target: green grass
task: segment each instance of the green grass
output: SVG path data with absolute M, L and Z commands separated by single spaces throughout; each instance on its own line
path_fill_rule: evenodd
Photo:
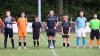
M 40 48 L 39 49 L 35 48 L 33 48 L 32 34 L 28 34 L 27 41 L 27 49 L 26 50 L 24 49 L 18 50 L 18 35 L 16 34 L 14 34 L 15 44 L 15 49 L 11 49 L 11 45 L 9 37 L 8 40 L 8 45 L 7 49 L 3 49 L 3 40 L 4 38 L 2 34 L 0 34 L 0 56 L 53 56 L 52 51 L 51 50 L 47 48 L 47 37 L 45 33 L 42 33 L 40 37 Z M 65 48 L 67 49 L 63 49 L 62 46 L 62 39 L 60 34 L 57 34 L 56 37 L 56 46 L 55 51 L 58 56 L 100 56 L 100 49 L 99 49 L 95 46 L 97 46 L 96 43 L 92 49 L 90 49 L 88 47 L 89 47 L 89 43 L 87 43 L 87 48 L 85 48 L 84 50 L 81 46 L 81 48 L 74 48 L 76 47 L 75 42 L 75 38 L 76 40 L 75 35 L 73 32 L 70 36 L 70 38 L 71 48 L 69 49 Z M 87 42 L 89 42 L 89 37 L 87 34 Z

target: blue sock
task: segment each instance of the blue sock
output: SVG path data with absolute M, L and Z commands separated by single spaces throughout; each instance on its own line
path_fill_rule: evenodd
M 82 37 L 83 42 L 83 46 L 86 46 L 86 38 L 84 37 Z
M 78 47 L 80 44 L 80 37 L 77 37 L 77 38 L 76 42 Z

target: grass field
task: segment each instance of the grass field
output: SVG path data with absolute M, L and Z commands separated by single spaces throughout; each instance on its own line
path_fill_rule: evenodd
M 87 43 L 87 46 L 84 50 L 81 46 L 81 48 L 75 48 L 75 34 L 72 33 L 70 36 L 70 38 L 71 48 L 67 49 L 68 48 L 64 49 L 62 47 L 62 39 L 60 34 L 57 34 L 56 37 L 56 48 L 53 50 L 47 48 L 47 37 L 45 33 L 42 33 L 40 37 L 40 48 L 39 49 L 35 48 L 33 48 L 32 34 L 28 34 L 27 41 L 27 49 L 26 50 L 24 49 L 18 50 L 18 35 L 16 34 L 14 34 L 15 44 L 15 49 L 11 49 L 11 46 L 10 39 L 8 39 L 8 45 L 7 49 L 3 49 L 3 39 L 4 39 L 2 34 L 0 34 L 0 56 L 100 56 L 100 49 L 97 48 L 95 43 L 93 44 L 95 44 L 93 48 L 91 49 L 87 47 L 89 47 L 89 43 Z M 89 37 L 87 34 L 87 42 L 89 42 Z

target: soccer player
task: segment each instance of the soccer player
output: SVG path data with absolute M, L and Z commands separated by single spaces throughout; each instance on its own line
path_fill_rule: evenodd
M 26 49 L 26 43 L 27 31 L 27 21 L 28 23 L 26 16 L 25 18 L 25 13 L 23 12 L 22 11 L 21 15 L 20 19 L 19 17 L 17 23 L 18 29 L 19 41 L 19 49 L 21 49 L 21 44 L 22 40 L 25 42 L 23 43 L 24 45 L 24 49 Z
M 96 37 L 98 46 L 100 49 L 100 31 L 99 33 L 100 25 L 100 20 L 98 19 L 97 18 L 97 14 L 94 14 L 93 17 L 92 21 L 91 19 L 89 25 L 91 29 L 90 38 L 90 48 L 92 48 L 92 44 L 93 44 L 94 37 Z
M 77 48 L 81 47 L 80 46 L 80 39 L 82 36 L 82 44 L 84 49 L 86 45 L 86 36 L 85 29 L 87 20 L 84 16 L 84 15 L 83 11 L 80 11 L 80 15 L 76 20 L 77 33 L 77 38 L 76 43 L 77 41 Z
M 6 16 L 4 22 L 4 48 L 7 48 L 6 44 L 7 46 L 7 41 L 8 35 L 10 37 L 12 45 L 12 48 L 14 48 L 14 43 L 13 32 L 13 28 L 12 24 L 16 23 L 15 22 L 15 19 L 11 16 L 11 12 L 10 11 L 6 11 Z
M 48 42 L 48 48 L 55 48 L 55 36 L 56 32 L 57 20 L 58 20 L 57 16 L 54 15 L 54 11 L 50 11 L 48 16 L 46 17 L 45 24 L 47 30 Z
M 66 47 L 66 43 L 68 48 L 69 48 L 69 39 L 70 27 L 70 22 L 68 20 L 68 15 L 64 15 L 66 16 L 63 16 L 62 27 L 62 32 L 63 44 L 64 49 Z
M 39 38 L 41 30 L 41 24 L 38 19 L 38 16 L 35 16 L 34 20 L 35 18 L 35 22 L 32 23 L 33 35 L 33 39 L 34 47 L 40 48 L 39 47 Z M 36 45 L 37 43 L 37 47 Z

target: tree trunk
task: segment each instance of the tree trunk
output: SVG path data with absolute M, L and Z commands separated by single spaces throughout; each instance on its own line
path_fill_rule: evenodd
M 59 20 L 61 20 L 63 13 L 63 0 L 58 0 L 58 8 Z

